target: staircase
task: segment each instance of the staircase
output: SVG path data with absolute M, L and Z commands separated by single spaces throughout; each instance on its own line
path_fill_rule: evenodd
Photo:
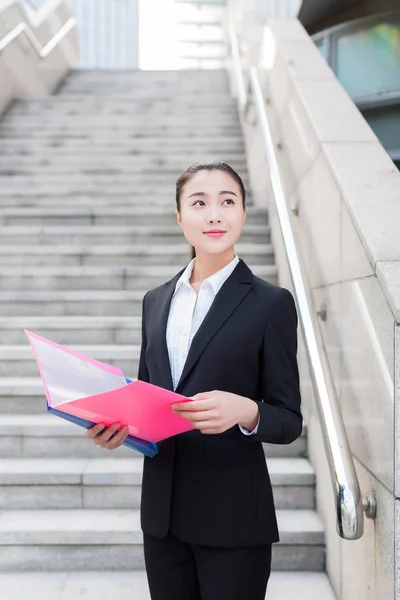
M 170 278 L 190 260 L 190 249 L 175 218 L 175 180 L 192 162 L 224 159 L 240 172 L 248 188 L 245 152 L 234 100 L 230 96 L 226 72 L 213 70 L 164 72 L 76 72 L 68 78 L 57 96 L 15 103 L 0 123 L 0 600 L 15 600 L 28 596 L 42 600 L 107 599 L 121 592 L 136 600 L 148 600 L 139 523 L 139 510 L 142 458 L 124 446 L 110 452 L 94 445 L 80 428 L 45 412 L 45 399 L 34 356 L 23 331 L 24 327 L 100 360 L 120 366 L 128 378 L 137 376 L 141 332 L 140 325 L 141 302 L 144 292 Z M 324 571 L 324 530 L 315 508 L 315 475 L 305 455 L 306 441 L 305 432 L 292 446 L 265 446 L 278 512 L 281 540 L 274 548 L 269 600 L 313 598 L 335 600 Z M 276 283 L 277 276 L 266 211 L 252 206 L 249 193 L 248 216 L 237 251 L 257 275 Z

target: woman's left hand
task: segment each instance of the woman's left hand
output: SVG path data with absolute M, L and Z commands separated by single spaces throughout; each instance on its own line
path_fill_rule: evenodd
M 256 427 L 259 415 L 259 411 L 256 402 L 246 397 L 223 391 L 216 390 L 208 392 L 200 393 L 192 397 L 192 401 L 174 404 L 171 408 L 174 413 L 190 421 L 196 429 L 198 429 L 204 434 L 219 434 L 239 424 L 251 431 Z

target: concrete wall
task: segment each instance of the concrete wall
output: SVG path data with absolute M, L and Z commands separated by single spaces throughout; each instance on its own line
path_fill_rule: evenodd
M 315 403 L 302 344 L 299 352 L 305 419 L 308 425 L 310 458 L 317 472 L 317 507 L 326 525 L 327 553 L 327 569 L 338 600 L 400 600 L 400 584 L 397 571 L 400 527 L 400 466 L 397 440 L 399 436 L 400 324 L 400 174 L 369 127 L 297 20 L 275 20 L 264 28 L 263 43 L 258 59 L 259 70 L 288 204 L 299 213 L 292 218 L 308 280 L 312 287 L 315 311 L 326 305 L 328 319 L 320 324 L 363 494 L 373 489 L 377 495 L 378 511 L 375 521 L 365 520 L 365 533 L 361 540 L 351 542 L 342 540 L 336 533 L 334 501 Z M 250 109 L 243 123 L 248 153 L 248 162 L 256 203 L 268 207 L 281 285 L 292 288 L 258 128 L 255 122 L 254 109 Z
M 41 59 L 23 34 L 10 43 L 0 54 L 0 116 L 13 99 L 32 97 L 42 97 L 52 92 L 76 63 L 78 54 L 77 32 L 75 28 L 66 37 L 49 55 L 46 59 Z M 45 45 L 71 16 L 65 0 L 51 0 L 38 12 L 29 11 L 15 0 L 0 0 L 0 40 L 22 22 L 28 23 L 43 46 Z

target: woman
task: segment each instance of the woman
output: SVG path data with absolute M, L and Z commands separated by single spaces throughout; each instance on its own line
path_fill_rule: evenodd
M 302 427 L 297 359 L 297 315 L 294 301 L 290 291 L 257 278 L 233 250 L 240 236 L 246 216 L 244 185 L 239 175 L 225 162 L 204 165 L 195 164 L 179 177 L 176 184 L 177 220 L 186 238 L 195 250 L 195 258 L 168 282 L 148 292 L 143 299 L 142 342 L 138 378 L 190 397 L 194 401 L 174 405 L 174 412 L 192 423 L 195 429 L 158 443 L 159 455 L 144 460 L 141 512 L 146 568 L 152 600 L 264 600 L 270 572 L 272 543 L 279 541 L 272 490 L 261 442 L 288 444 L 300 436 Z M 99 433 L 101 426 L 94 427 L 86 434 L 104 448 L 116 448 L 126 439 L 127 429 L 116 424 Z

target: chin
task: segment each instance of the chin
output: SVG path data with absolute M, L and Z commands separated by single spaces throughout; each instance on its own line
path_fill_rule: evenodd
M 212 246 L 214 247 L 209 247 L 212 245 L 207 245 L 206 247 L 202 246 L 198 246 L 196 249 L 196 253 L 202 253 L 212 255 L 218 255 L 223 254 L 233 249 L 234 250 L 231 245 L 223 246 L 225 247 L 219 246 L 216 245 L 216 244 Z

